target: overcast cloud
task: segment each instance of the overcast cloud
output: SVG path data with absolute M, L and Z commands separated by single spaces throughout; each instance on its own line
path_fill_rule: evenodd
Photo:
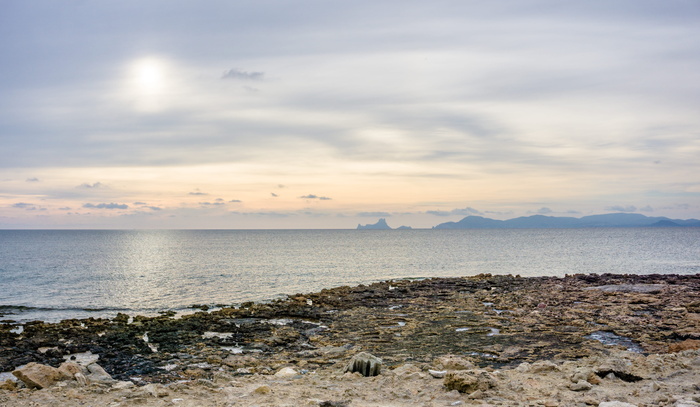
M 130 217 L 134 227 L 276 227 L 284 217 L 283 227 L 354 227 L 366 213 L 396 213 L 397 223 L 426 228 L 440 221 L 478 215 L 500 218 L 530 214 L 652 212 L 656 216 L 700 219 L 700 4 L 696 1 L 589 1 L 576 3 L 538 0 L 486 2 L 481 1 L 267 2 L 208 0 L 197 2 L 150 1 L 64 2 L 6 0 L 0 3 L 0 194 L 0 227 L 107 226 L 117 211 L 103 211 L 76 224 L 58 209 L 83 207 L 86 199 L 147 203 L 159 213 L 148 218 Z M 236 196 L 237 211 L 221 218 L 201 203 L 202 195 Z M 16 204 L 41 201 L 42 217 L 34 217 Z M 304 212 L 309 200 L 325 216 Z M 269 192 L 285 184 L 285 195 Z

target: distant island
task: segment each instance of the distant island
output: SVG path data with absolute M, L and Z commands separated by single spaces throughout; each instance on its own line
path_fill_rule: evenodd
M 625 227 L 700 227 L 700 219 L 672 219 L 665 217 L 649 217 L 640 214 L 620 213 L 606 214 L 585 216 L 580 218 L 537 215 L 515 218 L 507 220 L 499 220 L 476 216 L 468 216 L 457 222 L 445 222 L 432 227 L 432 229 L 501 229 L 552 228 L 585 228 L 608 227 L 614 228 Z M 393 230 L 382 217 L 377 223 L 357 226 L 357 230 Z M 406 225 L 396 229 L 412 229 Z
M 390 227 L 387 223 L 385 218 L 381 218 L 374 224 L 370 224 L 364 225 L 358 224 L 357 230 L 394 230 L 394 229 Z M 407 230 L 412 229 L 410 226 L 401 226 L 395 230 Z
M 604 227 L 700 227 L 700 220 L 694 219 L 682 220 L 663 217 L 649 217 L 640 214 L 618 213 L 586 216 L 580 218 L 568 217 L 559 217 L 536 215 L 505 220 L 497 220 L 476 216 L 468 216 L 457 222 L 447 222 L 434 226 L 433 229 L 493 229 L 516 228 L 581 228 Z

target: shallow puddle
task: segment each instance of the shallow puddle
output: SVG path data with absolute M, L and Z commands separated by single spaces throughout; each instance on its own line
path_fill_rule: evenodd
M 584 338 L 596 340 L 607 346 L 620 345 L 626 347 L 628 351 L 636 353 L 643 353 L 643 350 L 641 346 L 628 337 L 620 336 L 612 332 L 606 331 L 596 331 L 584 337 Z

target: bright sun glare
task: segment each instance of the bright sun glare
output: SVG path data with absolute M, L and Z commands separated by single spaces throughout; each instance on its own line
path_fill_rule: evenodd
M 135 62 L 133 70 L 133 73 L 136 84 L 141 92 L 148 94 L 153 94 L 158 92 L 162 89 L 164 80 L 163 75 L 163 68 L 161 63 L 153 59 L 146 59 Z

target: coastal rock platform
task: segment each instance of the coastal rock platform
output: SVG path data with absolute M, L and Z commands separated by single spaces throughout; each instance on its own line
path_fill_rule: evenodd
M 39 322 L 24 323 L 21 331 L 10 320 L 0 324 L 0 373 L 0 405 L 17 406 L 42 405 L 318 405 L 322 406 L 463 405 L 577 406 L 592 405 L 687 406 L 700 404 L 700 275 L 603 275 L 522 278 L 518 276 L 477 275 L 472 277 L 400 280 L 293 295 L 270 303 L 250 303 L 177 317 L 167 311 L 156 317 L 121 315 L 114 319 L 69 320 L 54 324 Z M 10 374 L 31 363 L 58 368 L 68 361 L 86 366 L 82 373 L 42 389 L 30 388 Z M 381 372 L 368 377 L 345 371 L 351 358 L 363 352 L 381 361 Z M 92 379 L 99 369 L 101 380 Z

